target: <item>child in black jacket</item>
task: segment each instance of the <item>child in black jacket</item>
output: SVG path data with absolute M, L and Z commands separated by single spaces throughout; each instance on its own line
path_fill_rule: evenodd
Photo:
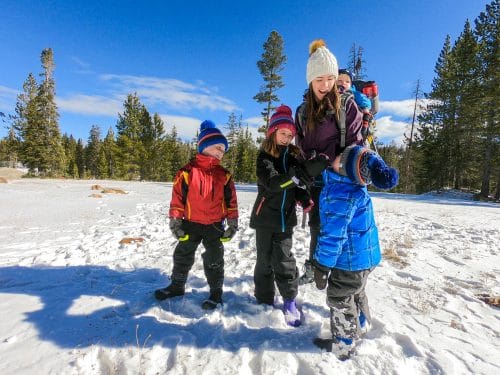
M 255 297 L 259 303 L 273 305 L 275 293 L 275 282 L 284 301 L 283 311 L 288 325 L 296 327 L 301 324 L 300 313 L 297 308 L 295 300 L 298 292 L 298 281 L 299 276 L 295 258 L 292 252 L 292 241 L 293 227 L 297 224 L 296 209 L 296 204 L 300 204 L 306 212 L 312 208 L 313 203 L 306 188 L 307 178 L 303 168 L 296 159 L 299 155 L 299 149 L 291 144 L 296 132 L 291 109 L 282 104 L 271 117 L 266 138 L 263 142 L 257 161 L 258 195 L 251 214 L 250 226 L 256 230 L 257 260 L 254 271 Z

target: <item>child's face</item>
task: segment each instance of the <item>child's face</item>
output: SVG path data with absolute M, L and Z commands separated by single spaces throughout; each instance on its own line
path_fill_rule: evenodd
M 345 89 L 343 90 L 349 90 L 351 87 L 352 83 L 350 79 L 349 75 L 345 74 L 339 74 L 339 76 L 337 80 L 337 86 L 341 86 Z
M 221 143 L 217 143 L 219 144 L 214 144 L 205 148 L 202 153 L 203 154 L 209 156 L 211 156 L 219 160 L 223 158 L 225 151 L 225 145 Z
M 317 77 L 311 81 L 312 89 L 314 94 L 316 98 L 320 101 L 331 91 L 335 83 L 335 75 L 325 75 Z
M 275 133 L 276 144 L 279 145 L 284 146 L 288 146 L 292 141 L 294 137 L 294 136 L 291 130 L 284 128 L 280 128 L 282 129 L 278 129 Z

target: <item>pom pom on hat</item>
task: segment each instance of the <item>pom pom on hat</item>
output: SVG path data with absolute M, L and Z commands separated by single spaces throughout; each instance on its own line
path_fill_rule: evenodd
M 310 43 L 309 49 L 310 55 L 307 63 L 306 78 L 308 85 L 315 78 L 320 76 L 329 75 L 333 75 L 336 80 L 338 76 L 338 66 L 337 61 L 335 57 L 327 48 L 325 43 L 321 38 Z
M 228 143 L 226 138 L 216 126 L 215 123 L 210 120 L 206 120 L 201 123 L 200 128 L 200 132 L 198 138 L 198 152 L 202 153 L 205 148 L 215 144 L 224 144 L 226 152 L 228 148 Z
M 312 41 L 309 46 L 309 56 L 311 56 L 317 49 L 321 47 L 325 47 L 326 49 L 326 44 L 323 39 L 317 39 L 313 41 Z
M 275 111 L 271 117 L 270 120 L 267 132 L 268 137 L 272 134 L 279 129 L 284 128 L 289 129 L 292 133 L 294 137 L 296 133 L 296 129 L 294 121 L 292 115 L 292 111 L 289 107 L 285 105 L 281 105 L 275 109 Z
M 363 185 L 367 185 L 371 183 L 376 187 L 383 190 L 387 190 L 391 189 L 397 185 L 399 178 L 398 170 L 387 165 L 379 155 L 370 149 L 356 145 L 351 145 L 345 149 L 341 156 L 340 174 L 347 176 L 354 182 Z

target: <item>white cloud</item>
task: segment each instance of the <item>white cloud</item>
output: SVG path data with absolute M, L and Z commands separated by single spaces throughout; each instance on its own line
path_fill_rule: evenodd
M 379 107 L 379 113 L 390 114 L 394 115 L 399 117 L 412 118 L 414 110 L 415 100 L 413 99 L 405 99 L 407 100 L 395 101 L 381 101 Z M 422 108 L 431 102 L 430 100 L 426 99 L 421 99 L 418 101 L 417 114 L 421 112 Z
M 407 100 L 395 101 L 380 101 L 379 113 L 389 113 L 401 117 L 411 117 L 413 114 L 414 100 L 408 99 Z
M 67 112 L 69 112 L 87 115 L 98 115 L 116 117 L 119 112 L 123 112 L 123 99 L 115 99 L 97 95 L 93 96 L 89 95 L 78 94 L 67 97 L 56 97 L 56 102 L 60 110 Z
M 242 122 L 245 123 L 249 125 L 249 127 L 253 127 L 257 128 L 263 125 L 264 121 L 262 117 L 253 117 L 242 120 L 244 121 Z
M 146 77 L 126 75 L 105 74 L 107 75 L 101 75 L 101 79 L 113 82 L 117 84 L 121 92 L 135 92 L 148 104 L 161 104 L 166 105 L 172 109 L 189 111 L 193 109 L 200 109 L 204 110 L 232 112 L 240 110 L 236 104 L 231 100 L 216 94 L 217 90 L 205 86 L 202 81 L 195 85 L 174 79 L 166 79 L 154 77 Z
M 15 109 L 15 104 L 17 96 L 20 92 L 18 90 L 12 89 L 8 87 L 0 85 L 0 108 L 2 111 L 11 112 L 13 113 Z
M 165 124 L 165 129 L 167 133 L 170 133 L 174 125 L 175 125 L 178 135 L 181 139 L 185 140 L 189 140 L 193 139 L 196 135 L 199 129 L 199 127 L 202 121 L 196 118 L 161 114 L 160 116 Z
M 76 56 L 72 56 L 71 59 L 75 64 L 77 68 L 76 69 L 76 73 L 83 74 L 91 74 L 95 73 L 90 69 L 90 64 L 82 60 L 78 57 Z
M 398 145 L 403 145 L 404 136 L 405 132 L 409 136 L 410 123 L 402 121 L 399 121 L 392 119 L 392 116 L 384 116 L 376 120 L 375 136 L 385 144 L 393 142 Z

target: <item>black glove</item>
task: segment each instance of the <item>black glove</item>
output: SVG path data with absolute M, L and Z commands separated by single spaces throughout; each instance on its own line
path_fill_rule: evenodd
M 289 174 L 292 180 L 298 187 L 303 189 L 307 189 L 311 187 L 314 181 L 313 180 L 308 174 L 302 166 L 298 165 L 294 166 L 290 166 L 289 169 Z
M 238 219 L 234 218 L 230 218 L 232 219 L 227 219 L 227 227 L 224 232 L 221 238 L 221 242 L 226 242 L 232 239 L 236 233 L 238 229 Z
M 314 274 L 314 279 L 317 289 L 322 290 L 327 286 L 330 269 L 326 267 L 321 265 L 315 260 L 314 259 L 312 263 Z
M 330 165 L 330 161 L 327 155 L 324 154 L 314 155 L 314 156 L 308 160 L 304 162 L 304 168 L 309 176 L 313 178 L 319 176 L 323 171 L 325 169 Z
M 182 219 L 176 218 L 170 218 L 170 221 L 169 226 L 172 233 L 179 241 L 183 241 L 187 240 L 189 236 L 186 234 L 182 228 Z

